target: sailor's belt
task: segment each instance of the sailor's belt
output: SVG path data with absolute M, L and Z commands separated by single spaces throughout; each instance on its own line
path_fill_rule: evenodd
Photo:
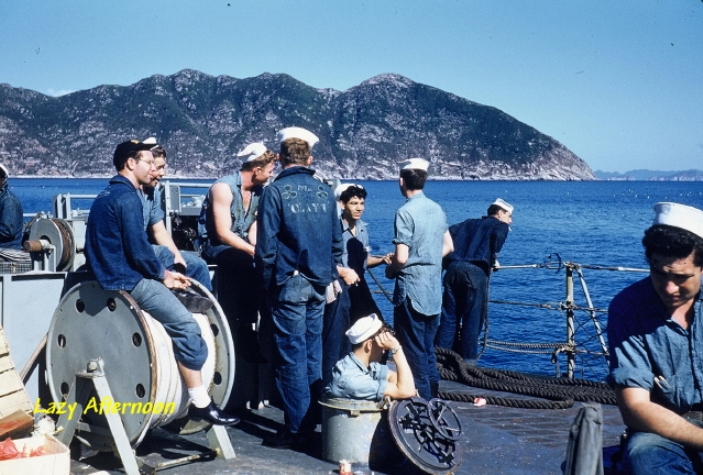
M 682 417 L 694 420 L 703 421 L 703 403 L 697 403 L 692 406 L 690 411 L 686 412 L 687 413 L 682 414 Z

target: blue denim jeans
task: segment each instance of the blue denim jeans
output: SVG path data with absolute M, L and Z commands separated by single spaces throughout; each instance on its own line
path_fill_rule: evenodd
M 466 360 L 476 360 L 478 356 L 478 340 L 485 321 L 487 299 L 488 277 L 480 267 L 467 262 L 454 262 L 448 268 L 444 277 L 444 289 L 440 322 L 435 342 L 437 346 L 454 350 Z
M 276 348 L 275 367 L 275 380 L 284 405 L 286 429 L 293 433 L 310 432 L 314 430 L 316 422 L 315 413 L 321 387 L 321 370 L 322 348 L 321 336 L 325 297 L 325 288 L 313 285 L 301 275 L 297 274 L 291 277 L 282 285 L 275 289 L 276 294 L 272 300 L 272 317 L 274 325 L 274 340 Z
M 186 367 L 197 371 L 201 369 L 206 360 L 208 353 L 207 347 L 201 336 L 200 328 L 190 312 L 183 306 L 175 295 L 159 281 L 148 279 L 142 279 L 130 293 L 141 309 L 149 313 L 153 318 L 161 323 L 172 340 L 175 359 Z
M 625 453 L 625 465 L 631 475 L 657 475 L 688 474 L 693 475 L 703 473 L 703 453 L 683 447 L 682 445 L 655 434 L 644 432 L 635 432 L 630 435 Z M 699 426 L 703 426 L 702 421 L 690 421 Z
M 191 253 L 185 251 L 181 253 L 186 264 L 186 276 L 187 276 L 199 282 L 209 290 L 212 291 L 212 285 L 209 270 L 204 260 Z M 174 254 L 166 246 L 158 245 L 152 245 L 158 259 L 168 270 L 174 271 Z
M 342 291 L 332 303 L 325 305 L 323 321 L 322 340 L 322 376 L 324 381 L 329 381 L 331 377 L 331 372 L 336 363 L 350 352 L 352 347 L 350 342 L 345 333 L 351 327 L 350 310 L 351 306 L 349 288 L 347 285 L 341 282 Z
M 438 315 L 426 316 L 414 310 L 410 301 L 406 298 L 402 303 L 394 308 L 394 316 L 396 337 L 403 347 L 404 352 L 412 372 L 419 396 L 429 401 L 432 397 L 436 397 L 439 383 L 439 375 L 436 365 L 436 357 L 434 349 L 434 343 L 439 323 Z

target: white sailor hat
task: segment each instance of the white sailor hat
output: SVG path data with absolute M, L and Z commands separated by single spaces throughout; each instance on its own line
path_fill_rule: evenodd
M 355 322 L 349 330 L 345 333 L 352 345 L 363 342 L 375 335 L 382 327 L 383 323 L 379 317 L 374 312 L 371 315 L 361 318 Z
M 288 127 L 279 131 L 277 135 L 277 141 L 279 144 L 290 138 L 298 138 L 307 142 L 311 150 L 313 146 L 319 142 L 319 138 L 315 134 L 303 128 L 299 127 Z
M 345 191 L 350 187 L 355 186 L 362 188 L 361 186 L 353 183 L 348 183 L 346 184 L 341 184 L 337 186 L 334 190 L 334 192 L 335 200 L 339 201 L 341 197 L 341 194 Z
M 693 207 L 673 202 L 660 202 L 655 205 L 655 217 L 652 225 L 666 225 L 686 230 L 703 238 L 703 211 Z
M 492 205 L 496 205 L 511 214 L 513 213 L 514 208 L 513 206 L 502 199 L 501 198 L 497 198 L 492 204 Z
M 0 163 L 0 173 L 2 173 L 2 177 L 1 175 L 0 178 L 5 178 L 9 177 L 9 173 L 8 170 L 4 164 Z
M 267 147 L 261 142 L 256 142 L 248 145 L 241 151 L 236 155 L 239 157 L 244 157 L 242 162 L 249 162 L 254 160 L 263 155 L 267 151 Z
M 143 144 L 152 145 L 155 147 L 156 146 L 158 146 L 158 143 L 155 137 L 150 137 L 142 141 Z
M 416 169 L 420 170 L 427 171 L 430 164 L 427 160 L 420 158 L 411 158 L 399 163 L 400 170 L 409 169 Z

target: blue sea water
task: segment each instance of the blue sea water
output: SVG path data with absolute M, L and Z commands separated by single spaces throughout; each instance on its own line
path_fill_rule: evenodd
M 480 217 L 495 198 L 501 197 L 515 206 L 512 230 L 498 260 L 504 266 L 543 265 L 549 262 L 553 267 L 504 269 L 494 274 L 491 283 L 491 300 L 526 303 L 530 306 L 491 303 L 489 310 L 489 339 L 522 343 L 566 341 L 566 319 L 564 311 L 536 308 L 535 304 L 548 304 L 557 310 L 566 297 L 565 270 L 556 268 L 559 260 L 590 266 L 646 268 L 640 241 L 644 230 L 651 224 L 654 204 L 660 201 L 672 201 L 703 208 L 703 184 L 694 182 L 451 182 L 429 181 L 425 190 L 427 195 L 442 206 L 450 225 L 468 218 Z M 394 211 L 405 202 L 395 181 L 361 181 L 369 193 L 364 219 L 368 224 L 373 253 L 382 254 L 392 251 Z M 106 186 L 107 179 L 12 179 L 11 188 L 23 201 L 25 212 L 51 211 L 53 196 L 58 193 L 95 194 Z M 646 273 L 609 271 L 584 268 L 583 272 L 594 307 L 606 309 L 613 296 L 628 284 L 645 277 Z M 548 354 L 509 353 L 487 348 L 480 361 L 481 365 L 552 375 L 556 372 Z M 599 350 L 595 329 L 588 313 L 577 311 L 576 340 L 581 349 Z M 605 358 L 578 353 L 576 377 L 601 379 L 606 375 Z M 383 268 L 371 270 L 387 291 L 392 294 L 393 283 L 383 277 Z M 375 295 L 384 315 L 392 316 L 392 307 L 382 293 Z M 574 288 L 576 306 L 587 306 L 580 284 L 576 281 Z M 566 358 L 562 355 L 557 358 L 562 372 L 566 370 Z M 597 314 L 604 330 L 607 323 L 607 315 Z

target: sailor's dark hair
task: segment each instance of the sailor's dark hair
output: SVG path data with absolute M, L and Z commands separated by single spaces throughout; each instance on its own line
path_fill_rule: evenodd
M 164 148 L 159 145 L 157 145 L 151 149 L 152 155 L 153 155 L 155 159 L 160 157 L 166 160 L 167 156 L 167 154 Z
M 310 156 L 311 149 L 307 141 L 297 138 L 290 138 L 280 143 L 280 157 L 281 165 L 285 167 L 291 164 L 302 165 L 306 164 Z
M 698 267 L 703 267 L 703 239 L 692 232 L 672 226 L 658 224 L 652 226 L 646 230 L 643 238 L 642 243 L 645 248 L 645 253 L 648 263 L 654 254 L 666 257 L 671 257 L 679 259 L 687 257 L 693 253 L 694 255 L 694 265 Z
M 506 210 L 498 205 L 495 204 L 491 204 L 487 210 L 487 216 L 497 216 L 500 211 L 506 211 Z
M 416 169 L 402 169 L 400 172 L 400 177 L 404 179 L 405 187 L 409 190 L 422 190 L 424 187 L 428 176 L 428 172 L 424 170 Z
M 353 185 L 346 188 L 340 195 L 339 200 L 346 204 L 351 198 L 355 197 L 363 199 L 366 199 L 368 192 L 362 187 Z

